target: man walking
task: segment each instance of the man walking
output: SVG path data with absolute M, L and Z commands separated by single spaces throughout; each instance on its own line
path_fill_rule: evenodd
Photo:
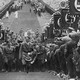
M 30 9 L 30 14 L 31 12 L 31 7 Z

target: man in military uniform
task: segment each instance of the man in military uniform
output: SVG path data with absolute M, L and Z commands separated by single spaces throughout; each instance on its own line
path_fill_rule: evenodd
M 22 71 L 22 67 L 21 60 L 19 60 L 19 52 L 22 41 L 21 40 L 17 40 L 17 44 L 18 43 L 15 47 L 15 60 L 16 58 L 15 67 L 16 71 L 20 71 L 18 72 Z
M 30 43 L 30 37 L 26 37 L 26 41 L 21 44 L 19 52 L 19 59 L 21 59 L 24 70 L 25 68 L 27 72 L 28 73 L 30 66 L 30 62 L 32 59 L 30 56 L 30 55 L 33 50 L 33 49 Z
M 47 52 L 44 45 L 38 45 L 40 44 L 36 45 L 37 60 L 36 61 L 37 67 L 40 71 L 44 71 L 46 67 L 47 57 L 46 51 Z
M 3 68 L 4 63 L 3 54 L 3 47 L 1 43 L 0 48 L 0 71 L 4 71 L 4 66 Z
M 5 42 L 7 43 L 3 48 L 3 54 L 5 65 L 4 65 L 6 70 L 11 71 L 11 70 L 13 67 L 14 59 L 14 55 L 15 49 L 12 45 L 11 47 L 11 43 L 9 41 Z

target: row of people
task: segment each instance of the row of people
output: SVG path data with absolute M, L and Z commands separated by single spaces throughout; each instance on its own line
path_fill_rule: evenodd
M 77 76 L 77 75 L 80 71 L 80 63 L 79 65 L 80 61 L 80 57 L 78 56 L 80 56 L 79 52 L 80 48 L 79 45 L 77 45 L 79 42 L 79 36 L 80 32 L 75 32 L 77 31 L 71 30 L 69 29 L 67 35 L 68 33 L 68 36 L 58 37 L 55 39 L 54 37 L 54 42 L 50 44 L 49 44 L 45 42 L 43 43 L 33 40 L 31 42 L 32 36 L 28 35 L 23 39 L 19 40 L 18 38 L 22 38 L 16 35 L 15 37 L 14 32 L 12 33 L 8 27 L 6 31 L 6 33 L 7 37 L 5 41 L 5 42 L 0 45 L 0 69 L 3 70 L 5 69 L 7 71 L 15 70 L 17 71 L 22 70 L 22 69 L 27 71 L 27 73 L 29 69 L 31 66 L 32 70 L 38 69 L 36 70 L 42 70 L 47 69 L 56 71 L 58 73 L 63 72 L 65 74 L 70 76 L 71 77 Z
M 8 69 L 12 70 L 11 69 L 11 65 L 13 69 L 13 65 L 14 66 L 16 70 L 20 68 L 20 70 L 24 68 L 24 69 L 26 68 L 28 69 L 26 69 L 28 73 L 28 71 L 31 65 L 33 67 L 31 68 L 41 69 L 46 68 L 50 70 L 50 69 L 53 70 L 54 70 L 59 73 L 60 72 L 65 72 L 63 73 L 67 74 L 72 77 L 75 76 L 76 76 L 76 72 L 79 72 L 79 67 L 80 65 L 76 63 L 79 63 L 79 49 L 80 49 L 77 45 L 78 41 L 79 42 L 78 40 L 74 41 L 74 40 L 70 39 L 66 42 L 64 42 L 62 41 L 64 43 L 59 44 L 59 42 L 49 44 L 45 43 L 39 43 L 31 42 L 30 38 L 31 40 L 31 38 L 27 36 L 23 42 L 22 41 L 18 41 L 17 39 L 17 44 L 15 46 L 9 41 L 7 41 L 1 45 L 0 49 L 2 59 L 1 57 L 1 60 L 2 68 L 6 69 L 5 65 L 6 67 L 7 65 Z M 74 54 L 77 53 L 77 56 Z M 18 67 L 15 67 L 16 65 Z M 60 41 L 61 42 L 61 38 Z M 73 70 L 73 74 L 72 72 Z M 67 38 L 66 39 L 67 41 Z M 15 63 L 15 66 L 14 65 Z

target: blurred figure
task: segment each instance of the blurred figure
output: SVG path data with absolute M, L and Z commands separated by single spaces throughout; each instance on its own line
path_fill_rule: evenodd
M 30 14 L 32 10 L 31 9 L 30 7 Z
M 7 10 L 6 14 L 6 18 L 9 18 L 9 12 Z
M 18 18 L 18 11 L 16 11 L 15 14 L 15 18 Z
M 30 37 L 27 36 L 25 39 L 25 41 L 21 44 L 19 52 L 19 58 L 22 62 L 24 72 L 25 71 L 28 73 L 30 69 L 31 63 L 29 63 L 33 60 L 32 59 L 30 56 L 31 52 L 32 54 L 33 49 L 31 45 L 30 44 Z
M 11 47 L 11 43 L 8 41 L 6 41 L 6 44 L 8 45 L 5 45 L 3 50 L 4 54 L 3 52 L 4 56 L 4 61 L 5 65 L 4 66 L 7 71 L 11 71 L 13 69 L 14 65 L 14 58 L 15 60 L 14 55 L 15 49 L 12 45 Z

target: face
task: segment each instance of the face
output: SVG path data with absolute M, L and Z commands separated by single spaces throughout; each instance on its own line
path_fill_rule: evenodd
M 9 48 L 11 45 L 11 43 L 9 41 L 8 44 Z
M 25 38 L 26 42 L 29 42 L 31 40 L 27 37 Z
M 67 50 L 66 46 L 64 49 L 64 53 L 66 54 Z
M 39 50 L 39 46 L 37 44 L 36 46 L 37 50 Z

